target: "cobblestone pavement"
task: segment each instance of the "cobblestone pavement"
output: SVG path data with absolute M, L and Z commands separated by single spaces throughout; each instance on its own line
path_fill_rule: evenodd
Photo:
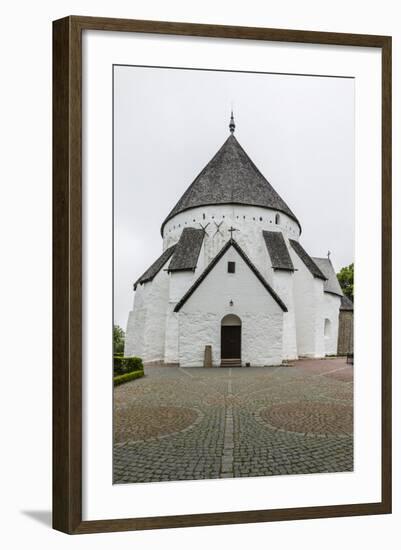
M 144 377 L 114 388 L 114 483 L 122 483 L 264 476 L 271 475 L 353 471 L 353 368 L 340 357 L 321 360 L 301 360 L 285 367 L 210 369 L 196 368 L 146 367 Z

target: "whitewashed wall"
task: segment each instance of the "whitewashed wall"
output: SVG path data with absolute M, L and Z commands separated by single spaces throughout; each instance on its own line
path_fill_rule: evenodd
M 169 276 L 165 270 L 161 269 L 151 282 L 145 283 L 145 286 L 149 288 L 146 298 L 146 319 L 144 329 L 144 349 L 142 358 L 146 362 L 152 362 L 163 361 L 164 357 L 165 337 L 165 330 L 166 326 L 165 321 L 169 290 Z
M 231 247 L 179 311 L 179 365 L 185 367 L 202 366 L 205 345 L 212 345 L 213 366 L 220 365 L 220 328 L 222 318 L 228 314 L 238 315 L 242 322 L 242 364 L 248 362 L 253 366 L 259 366 L 280 364 L 282 360 L 282 339 L 283 311 L 235 250 Z M 227 273 L 227 261 L 236 261 L 236 272 L 232 274 Z M 230 307 L 230 299 L 235 303 Z
M 135 356 L 143 357 L 144 353 L 144 330 L 146 319 L 146 298 L 147 290 L 146 285 L 138 286 L 135 292 L 134 299 L 133 310 L 130 310 L 126 329 L 124 355 L 127 356 Z
M 294 272 L 276 270 L 274 273 L 274 288 L 287 307 L 288 311 L 284 313 L 283 320 L 283 359 L 290 360 L 294 360 L 298 358 L 297 338 L 296 331 L 295 309 L 293 289 L 294 283 Z
M 294 273 L 294 301 L 298 355 L 309 357 L 321 357 L 325 355 L 323 334 L 324 330 L 322 319 L 324 311 L 323 308 L 323 280 L 314 277 L 296 253 L 290 247 L 290 254 L 296 271 Z
M 325 355 L 330 355 L 337 354 L 339 318 L 339 310 L 341 303 L 341 298 L 336 295 L 328 293 L 324 293 L 324 297 L 323 301 L 324 307 L 323 318 L 323 325 L 325 328 L 325 320 L 329 320 L 329 331 L 324 331 L 324 335 Z
M 281 363 L 282 359 L 295 359 L 299 356 L 320 357 L 335 352 L 338 327 L 337 303 L 324 297 L 322 280 L 314 278 L 288 242 L 289 238 L 299 239 L 299 227 L 292 219 L 281 213 L 279 224 L 275 223 L 275 211 L 257 207 L 223 205 L 197 208 L 179 214 L 167 223 L 164 229 L 163 249 L 177 242 L 184 227 L 199 227 L 208 225 L 195 271 L 178 272 L 167 274 L 168 262 L 152 281 L 137 288 L 134 309 L 128 317 L 125 355 L 140 355 L 145 362 L 161 361 L 192 366 L 203 365 L 204 345 L 212 345 L 213 365 L 220 365 L 220 320 L 227 313 L 236 313 L 243 320 L 243 362 L 260 365 Z M 213 271 L 207 278 L 216 282 L 214 287 L 204 281 L 178 315 L 173 312 L 175 306 L 231 236 L 228 230 L 232 225 L 236 230 L 233 236 L 286 305 L 289 311 L 283 315 L 280 309 L 280 322 L 271 316 L 271 304 L 265 304 L 266 296 L 260 301 L 247 293 L 257 283 L 265 294 L 267 293 L 234 249 L 230 249 L 222 262 Z M 262 233 L 263 229 L 283 232 L 296 272 L 273 271 Z M 236 258 L 238 272 L 234 275 L 227 274 L 226 263 L 231 256 Z M 324 320 L 330 318 L 330 338 L 324 337 Z M 277 351 L 277 340 L 281 340 L 281 350 Z M 233 307 L 227 306 L 231 298 L 235 301 Z M 224 298 L 225 305 L 219 302 Z M 217 310 L 216 299 L 220 304 Z

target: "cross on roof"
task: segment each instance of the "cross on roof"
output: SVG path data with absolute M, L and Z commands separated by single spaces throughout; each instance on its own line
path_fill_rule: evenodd
M 331 252 L 329 250 L 327 253 L 327 258 L 330 259 Z
M 228 230 L 231 234 L 231 240 L 233 237 L 233 232 L 235 231 L 239 231 L 239 230 L 234 228 L 231 226 Z

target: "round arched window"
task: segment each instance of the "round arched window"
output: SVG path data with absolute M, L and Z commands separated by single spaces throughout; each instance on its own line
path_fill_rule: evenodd
M 280 224 L 280 214 L 278 213 L 276 213 L 275 218 L 275 224 L 278 224 L 276 225 Z
M 326 318 L 324 324 L 324 335 L 325 337 L 329 337 L 330 336 L 331 328 L 331 324 L 330 320 Z

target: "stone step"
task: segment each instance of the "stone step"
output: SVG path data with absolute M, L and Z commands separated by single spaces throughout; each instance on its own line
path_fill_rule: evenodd
M 239 358 L 232 358 L 228 359 L 221 359 L 221 367 L 241 367 L 241 359 Z

